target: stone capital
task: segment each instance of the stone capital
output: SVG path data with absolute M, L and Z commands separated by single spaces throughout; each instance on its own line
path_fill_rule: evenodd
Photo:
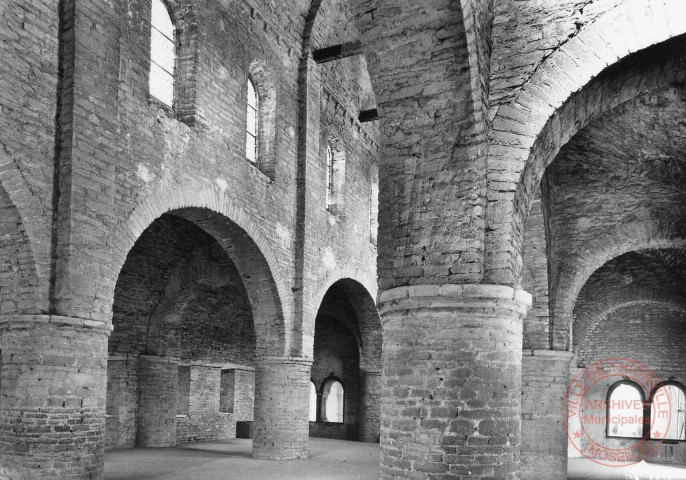
M 523 318 L 531 305 L 532 297 L 527 291 L 503 285 L 479 284 L 463 284 L 427 285 L 423 284 L 395 288 L 385 291 L 380 294 L 379 308 L 382 315 L 396 311 L 419 310 L 458 310 L 463 311 L 488 310 L 507 310 L 517 314 L 519 318 Z
M 94 334 L 100 334 L 109 336 L 113 329 L 112 322 L 75 317 L 71 317 L 55 315 L 5 315 L 0 317 L 0 331 L 33 329 L 42 327 L 65 328 L 71 328 L 75 330 L 88 331 Z
M 283 365 L 287 364 L 292 365 L 303 365 L 310 366 L 313 362 L 312 358 L 301 357 L 297 357 L 263 356 L 255 356 L 255 365 Z
M 529 357 L 533 357 L 537 360 L 541 360 L 543 361 L 548 360 L 552 362 L 570 362 L 574 356 L 573 352 L 562 350 L 533 349 L 532 349 L 525 349 L 522 354 L 524 358 Z

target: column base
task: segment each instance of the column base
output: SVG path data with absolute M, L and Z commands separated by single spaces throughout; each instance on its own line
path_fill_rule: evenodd
M 383 377 L 381 411 L 381 479 L 448 477 L 465 477 L 516 480 L 519 476 L 522 319 L 532 301 L 528 293 L 505 286 L 491 285 L 419 285 L 392 289 L 381 294 L 381 310 L 383 329 Z
M 567 457 L 568 439 L 562 422 L 563 418 L 562 410 L 565 392 L 569 381 L 569 365 L 572 358 L 572 352 L 549 350 L 527 350 L 523 352 L 522 365 L 522 443 L 521 452 L 522 478 L 529 480 L 567 480 Z
M 309 387 L 312 359 L 287 357 L 257 357 L 255 363 L 255 408 L 253 430 L 253 457 L 257 459 L 270 460 L 288 460 L 309 457 Z
M 0 478 L 23 479 L 102 479 L 104 462 L 105 396 L 106 389 L 107 343 L 111 328 L 109 323 L 78 318 L 42 315 L 0 317 L 0 347 L 2 351 L 0 415 Z

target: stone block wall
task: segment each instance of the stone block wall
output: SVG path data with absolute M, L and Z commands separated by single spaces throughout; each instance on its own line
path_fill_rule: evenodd
M 686 386 L 686 354 L 683 348 L 686 336 L 683 329 L 684 313 L 669 306 L 652 305 L 638 306 L 633 305 L 618 310 L 610 314 L 605 321 L 592 329 L 578 353 L 578 365 L 582 367 L 604 358 L 618 357 L 625 358 L 641 363 L 656 373 L 662 381 L 674 380 Z M 679 442 L 675 444 L 664 445 L 656 451 L 656 460 L 666 463 L 682 464 L 686 453 L 686 442 Z M 605 438 L 605 445 L 611 448 L 624 448 L 636 442 L 632 440 L 604 437 L 604 425 L 595 425 L 594 438 Z M 611 383 L 601 383 L 592 389 L 592 399 L 604 400 Z M 651 449 L 657 448 L 656 441 L 648 440 Z M 649 391 L 643 391 L 644 397 L 648 399 Z

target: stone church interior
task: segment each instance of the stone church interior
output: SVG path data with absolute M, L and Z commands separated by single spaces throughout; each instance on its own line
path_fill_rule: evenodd
M 0 8 L 0 479 L 249 478 L 295 479 L 542 480 L 609 478 L 686 479 L 686 1 L 671 0 L 7 0 Z

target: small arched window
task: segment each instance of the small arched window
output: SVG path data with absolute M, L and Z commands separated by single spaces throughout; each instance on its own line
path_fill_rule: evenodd
M 671 383 L 659 387 L 653 393 L 651 397 L 651 425 L 650 436 L 654 439 L 682 441 L 686 440 L 686 394 L 682 386 Z
M 166 6 L 162 0 L 152 0 L 151 21 L 151 37 L 149 90 L 151 95 L 161 102 L 170 107 L 172 106 L 174 97 L 174 67 L 176 54 L 175 49 L 175 28 Z
M 247 103 L 246 144 L 246 157 L 251 163 L 256 164 L 258 163 L 258 149 L 259 145 L 258 141 L 259 123 L 259 98 L 257 90 L 252 80 L 249 77 L 247 88 Z
M 644 400 L 643 393 L 640 387 L 632 382 L 623 381 L 615 384 L 608 390 L 607 405 L 607 437 L 638 438 L 643 438 L 644 414 Z
M 344 397 L 344 391 L 342 383 L 335 379 L 328 379 L 324 386 L 322 394 L 322 421 L 333 423 L 343 423 Z
M 310 381 L 309 417 L 309 422 L 317 422 L 317 390 L 315 385 L 313 381 Z

